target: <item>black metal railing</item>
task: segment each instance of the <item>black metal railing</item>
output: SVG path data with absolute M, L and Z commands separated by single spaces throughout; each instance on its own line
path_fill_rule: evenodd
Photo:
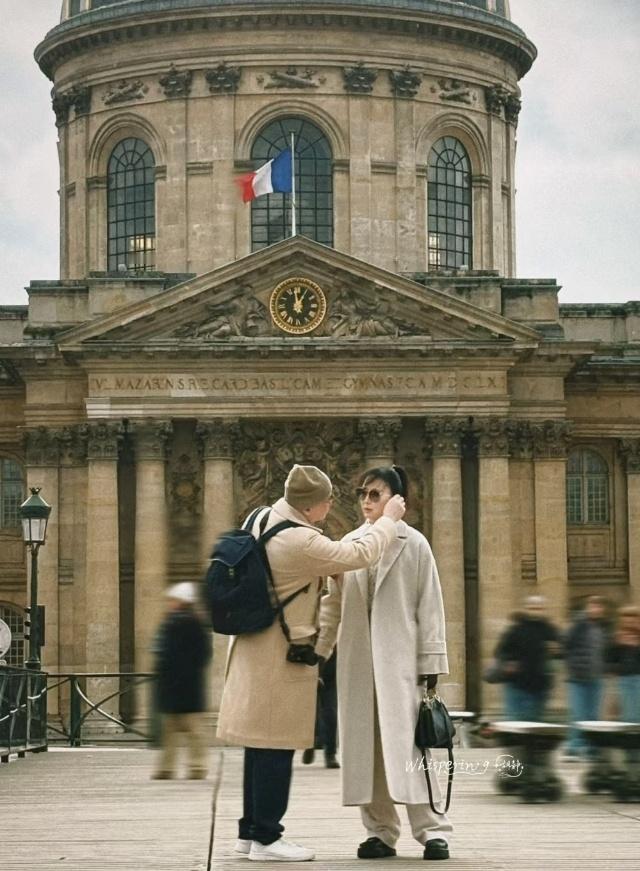
M 156 742 L 159 728 L 155 700 L 155 689 L 156 675 L 152 673 L 121 673 L 83 673 L 68 674 L 47 674 L 47 693 L 51 695 L 55 692 L 58 697 L 58 716 L 49 718 L 48 727 L 51 740 L 63 740 L 71 746 L 81 746 L 84 732 L 90 731 L 90 743 L 111 742 L 118 738 L 136 742 Z M 107 723 L 116 727 L 110 731 L 103 731 Z
M 4 665 L 0 665 L 0 762 L 8 762 L 10 755 L 17 753 L 21 758 L 28 752 L 47 751 L 47 673 Z

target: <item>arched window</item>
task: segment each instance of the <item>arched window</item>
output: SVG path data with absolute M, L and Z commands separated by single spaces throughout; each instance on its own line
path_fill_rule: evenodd
M 20 522 L 17 510 L 24 499 L 24 487 L 22 470 L 20 465 L 12 459 L 0 458 L 0 529 L 14 529 L 20 526 Z
M 575 449 L 569 453 L 567 469 L 567 522 L 572 525 L 593 524 L 605 524 L 609 522 L 609 477 L 607 462 L 596 451 L 585 449 Z
M 469 158 L 462 142 L 452 137 L 446 136 L 436 141 L 429 154 L 428 169 L 428 269 L 472 267 L 472 259 L 471 171 Z
M 267 125 L 257 137 L 250 155 L 256 169 L 289 146 L 293 131 L 295 139 L 295 156 L 297 210 L 297 232 L 332 247 L 333 242 L 332 155 L 330 145 L 326 137 L 316 125 L 303 119 L 291 117 L 279 119 Z M 252 250 L 258 250 L 288 237 L 291 233 L 290 194 L 272 193 L 253 200 L 251 206 L 251 224 Z
M 141 139 L 127 138 L 117 144 L 110 157 L 108 167 L 108 270 L 113 271 L 128 271 L 141 272 L 154 269 L 155 263 L 155 160 L 150 148 Z
M 22 668 L 26 659 L 25 650 L 24 625 L 24 618 L 22 610 L 14 606 L 8 605 L 0 605 L 0 618 L 8 625 L 12 635 L 11 645 L 8 651 L 4 654 L 4 658 L 9 666 L 18 667 Z

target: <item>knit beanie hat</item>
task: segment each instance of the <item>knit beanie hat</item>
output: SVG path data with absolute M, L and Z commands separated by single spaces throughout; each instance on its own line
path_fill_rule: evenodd
M 285 499 L 294 509 L 299 510 L 313 506 L 330 498 L 332 491 L 332 485 L 328 476 L 315 466 L 303 466 L 295 464 L 292 468 L 285 482 Z
M 181 582 L 168 587 L 165 592 L 166 597 L 193 604 L 197 603 L 198 597 L 196 587 L 192 582 Z

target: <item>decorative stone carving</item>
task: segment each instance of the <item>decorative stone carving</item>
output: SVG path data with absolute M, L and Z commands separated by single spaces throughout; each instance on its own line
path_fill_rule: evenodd
M 125 430 L 122 421 L 96 421 L 88 423 L 88 431 L 87 454 L 89 460 L 110 460 L 117 461 L 120 444 L 123 438 Z
M 507 430 L 509 441 L 510 454 L 513 459 L 520 460 L 531 460 L 533 456 L 533 442 L 531 430 L 529 422 L 525 421 L 509 420 L 507 423 Z
M 226 419 L 212 419 L 214 420 L 199 421 L 196 428 L 196 436 L 200 441 L 203 459 L 230 459 L 234 453 L 234 443 L 239 434 L 238 421 Z
M 388 418 L 366 418 L 358 421 L 358 433 L 364 440 L 367 457 L 394 457 L 397 439 L 402 429 L 402 424 L 400 420 Z
M 161 77 L 159 82 L 167 98 L 180 98 L 187 97 L 191 90 L 193 74 L 190 70 L 180 71 L 172 64 L 168 73 Z
M 360 521 L 354 492 L 358 482 L 358 476 L 365 469 L 365 452 L 352 421 L 334 421 L 330 422 L 281 423 L 241 422 L 237 445 L 237 462 L 235 466 L 241 493 L 239 504 L 243 504 L 243 516 L 254 507 L 274 502 L 283 495 L 285 479 L 294 463 L 316 465 L 328 474 L 332 481 L 334 490 L 334 505 L 326 529 L 328 535 L 342 535 Z
M 60 450 L 60 431 L 43 426 L 26 431 L 25 438 L 26 465 L 34 467 L 55 467 L 59 466 Z
M 544 459 L 566 459 L 570 437 L 570 427 L 567 421 L 561 420 L 547 420 L 539 423 L 535 422 L 530 424 L 531 437 L 533 441 L 534 457 Z
M 367 337 L 390 336 L 396 338 L 402 335 L 414 335 L 419 332 L 415 326 L 392 314 L 393 308 L 392 303 L 379 295 L 359 290 L 342 290 L 333 299 L 330 305 L 330 312 L 327 321 L 327 331 L 336 338 L 348 336 Z M 426 330 L 420 334 L 426 334 Z
M 66 94 L 59 94 L 54 87 L 51 92 L 52 103 L 52 107 L 56 117 L 56 124 L 59 128 L 68 121 L 70 107 L 71 105 Z
M 507 457 L 509 453 L 509 424 L 507 420 L 495 417 L 473 419 L 473 431 L 477 438 L 479 457 Z
M 278 89 L 316 89 L 327 80 L 324 76 L 317 76 L 317 72 L 309 68 L 305 68 L 299 73 L 298 68 L 294 66 L 288 66 L 284 72 L 275 70 L 269 72 L 269 79 L 265 83 L 265 78 L 262 74 L 257 76 L 257 80 L 258 84 L 263 84 L 265 90 Z
M 216 67 L 205 72 L 205 79 L 209 85 L 209 90 L 211 94 L 233 93 L 237 91 L 241 80 L 242 72 L 241 67 L 230 66 L 226 62 L 222 62 Z
M 252 337 L 264 335 L 270 332 L 270 322 L 267 309 L 259 300 L 246 294 L 224 302 L 206 306 L 208 313 L 206 317 L 199 321 L 191 321 L 181 326 L 172 333 L 174 337 L 209 340 L 243 337 Z
M 619 442 L 619 450 L 625 461 L 627 474 L 636 474 L 640 473 L 640 439 L 621 439 Z
M 452 417 L 430 417 L 425 422 L 425 433 L 430 442 L 432 456 L 439 458 L 459 458 L 462 453 L 462 440 L 469 429 L 468 419 Z
M 407 98 L 411 98 L 415 97 L 419 89 L 422 78 L 421 74 L 411 71 L 409 64 L 399 71 L 393 70 L 389 70 L 389 79 L 392 92 L 396 97 Z
M 505 101 L 505 118 L 507 122 L 517 127 L 518 119 L 522 104 L 520 99 L 514 94 L 509 94 Z
M 135 435 L 135 454 L 136 460 L 164 460 L 166 455 L 166 448 L 167 442 L 172 432 L 172 425 L 170 421 L 162 420 L 145 420 L 129 423 L 129 431 Z
M 103 97 L 103 102 L 108 105 L 143 99 L 148 91 L 148 86 L 144 84 L 142 80 L 129 80 L 123 79 L 117 83 L 109 85 L 109 89 Z
M 509 97 L 509 92 L 503 85 L 492 85 L 494 86 L 485 87 L 485 99 L 487 111 L 493 114 L 500 115 L 508 97 Z
M 439 97 L 442 101 L 449 102 L 456 102 L 470 105 L 477 100 L 476 95 L 469 85 L 457 79 L 451 78 L 442 78 L 437 81 L 438 87 L 432 86 L 431 93 L 439 93 Z
M 360 94 L 372 93 L 373 85 L 378 75 L 377 71 L 366 67 L 362 61 L 351 67 L 347 67 L 343 68 L 344 88 L 346 92 Z
M 199 483 L 199 471 L 198 466 L 192 457 L 186 453 L 181 453 L 171 461 L 168 479 L 168 495 L 173 522 L 181 526 L 191 523 L 192 518 L 199 515 L 201 511 L 200 497 L 201 487 Z
M 74 107 L 76 117 L 90 113 L 91 101 L 92 90 L 90 86 L 74 86 L 65 95 L 69 102 Z
M 61 429 L 59 437 L 60 451 L 60 460 L 62 465 L 71 466 L 85 464 L 87 456 L 87 450 L 88 428 L 87 424 L 79 424 L 74 426 L 66 426 Z

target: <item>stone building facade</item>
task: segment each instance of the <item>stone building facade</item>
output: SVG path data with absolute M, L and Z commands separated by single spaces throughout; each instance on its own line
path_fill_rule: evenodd
M 509 614 L 525 593 L 542 592 L 558 620 L 591 592 L 603 593 L 614 604 L 640 599 L 640 305 L 559 305 L 556 281 L 515 277 L 514 164 L 520 80 L 535 59 L 535 48 L 510 18 L 505 0 L 300 1 L 286 8 L 269 0 L 240 5 L 232 0 L 64 0 L 62 20 L 36 49 L 36 59 L 53 84 L 53 107 L 59 132 L 61 274 L 59 280 L 31 282 L 28 306 L 0 307 L 0 606 L 18 630 L 27 595 L 26 566 L 14 509 L 26 486 L 39 486 L 53 507 L 47 543 L 40 556 L 41 600 L 47 611 L 45 666 L 52 671 L 145 671 L 166 583 L 201 576 L 213 539 L 254 507 L 277 497 L 292 461 L 315 462 L 330 472 L 338 497 L 328 530 L 338 536 L 359 522 L 353 491 L 363 468 L 396 460 L 407 468 L 412 481 L 409 520 L 427 534 L 436 554 L 444 589 L 452 670 L 447 691 L 451 704 L 491 708 L 495 700 L 478 679 Z M 291 131 L 296 139 L 300 234 L 290 239 L 286 199 L 278 193 L 243 206 L 233 181 L 283 148 Z M 325 314 L 309 323 L 296 307 L 309 294 Z M 220 640 L 212 701 L 215 710 L 225 643 Z

